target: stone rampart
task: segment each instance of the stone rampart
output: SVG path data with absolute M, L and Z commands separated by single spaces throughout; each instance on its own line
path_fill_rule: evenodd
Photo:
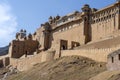
M 65 50 L 61 51 L 61 56 L 69 56 L 76 55 L 90 58 L 96 61 L 103 62 L 107 62 L 107 55 L 112 52 L 120 48 L 118 47 L 114 48 L 110 48 L 102 49 L 86 49 L 72 50 Z
M 54 52 L 50 51 L 45 51 L 47 52 L 42 52 L 38 54 L 31 56 L 25 57 L 27 58 L 22 58 L 18 59 L 12 58 L 10 60 L 10 64 L 13 65 L 13 66 L 18 68 L 18 70 L 22 71 L 27 70 L 31 68 L 35 65 L 39 63 L 42 63 L 43 62 L 52 60 L 56 58 L 56 54 Z M 115 47 L 117 48 L 113 48 L 99 49 L 86 49 L 72 50 L 62 50 L 61 53 L 61 57 L 66 56 L 71 56 L 76 55 L 90 58 L 96 61 L 103 62 L 107 62 L 107 55 L 112 52 L 120 48 L 120 47 Z
M 29 56 L 17 59 L 15 58 L 11 58 L 10 61 L 10 65 L 14 66 L 12 67 L 17 67 L 18 70 L 22 71 L 27 70 L 31 68 L 35 65 L 39 63 L 41 63 L 47 61 L 53 60 L 54 58 L 55 53 L 51 52 L 41 52 L 41 53 L 34 55 Z
M 14 66 L 12 67 L 17 67 L 18 70 L 22 71 L 27 70 L 33 67 L 35 64 L 40 63 L 41 63 L 42 55 L 42 53 L 28 57 L 19 59 L 11 58 L 10 61 L 10 65 Z

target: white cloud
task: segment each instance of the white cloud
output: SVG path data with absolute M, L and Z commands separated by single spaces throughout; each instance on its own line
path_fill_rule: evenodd
M 3 46 L 8 45 L 10 41 L 14 38 L 17 26 L 16 16 L 15 16 L 12 14 L 10 5 L 3 3 L 1 3 L 0 6 L 0 47 Z

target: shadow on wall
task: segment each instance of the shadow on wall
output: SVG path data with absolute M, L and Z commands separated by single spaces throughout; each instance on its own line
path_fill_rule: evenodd
M 0 60 L 0 68 L 8 66 L 10 63 L 10 58 L 8 57 L 6 57 Z

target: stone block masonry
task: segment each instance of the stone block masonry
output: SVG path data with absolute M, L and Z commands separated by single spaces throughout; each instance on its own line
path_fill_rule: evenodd
M 113 48 L 99 49 L 86 49 L 72 50 L 65 50 L 61 51 L 61 56 L 71 56 L 75 55 L 80 56 L 87 57 L 93 60 L 101 62 L 107 62 L 107 58 L 108 54 L 109 54 L 114 51 L 120 48 L 118 46 L 117 48 Z

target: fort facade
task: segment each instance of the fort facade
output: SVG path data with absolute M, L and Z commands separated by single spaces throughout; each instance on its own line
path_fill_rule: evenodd
M 61 16 L 58 15 L 55 17 L 50 16 L 47 22 L 43 24 L 38 28 L 34 34 L 28 34 L 30 35 L 26 36 L 26 30 L 22 30 L 16 34 L 16 39 L 11 42 L 9 49 L 9 54 L 8 54 L 11 59 L 10 60 L 11 65 L 16 64 L 17 64 L 17 60 L 16 62 L 15 59 L 25 58 L 29 56 L 29 55 L 40 54 L 41 61 L 46 61 L 46 59 L 58 58 L 64 55 L 62 50 L 66 50 L 68 51 L 64 52 L 67 56 L 68 54 L 67 52 L 73 51 L 76 47 L 79 47 L 87 44 L 96 42 L 111 37 L 115 32 L 119 32 L 120 28 L 120 1 L 118 0 L 113 4 L 108 6 L 101 9 L 92 8 L 87 4 L 86 4 L 81 8 L 82 12 L 76 11 L 74 12 L 61 17 Z M 51 53 L 48 54 L 42 52 L 47 52 L 47 51 Z M 107 57 L 108 53 L 106 53 L 105 58 Z M 75 51 L 80 55 L 79 51 Z M 37 56 L 37 58 L 33 60 L 39 60 Z M 97 55 L 97 52 L 95 52 L 95 55 Z M 86 54 L 85 52 L 85 57 L 87 57 Z M 50 51 L 54 52 L 52 54 Z M 89 57 L 92 58 L 92 56 Z M 106 61 L 106 59 L 103 60 Z M 101 58 L 100 61 L 102 60 Z
M 34 35 L 34 40 L 37 40 L 39 43 L 39 50 L 46 50 L 51 49 L 58 50 L 58 51 L 62 49 L 73 49 L 74 47 L 84 45 L 90 42 L 94 42 L 104 38 L 115 32 L 119 31 L 120 27 L 120 4 L 118 0 L 117 2 L 113 4 L 102 9 L 98 10 L 94 8 L 92 8 L 87 4 L 85 4 L 82 8 L 82 12 L 75 11 L 75 12 L 68 14 L 62 17 L 58 16 L 54 17 L 50 17 L 48 23 L 47 21 L 44 25 L 43 23 L 40 28 L 36 30 L 36 35 Z

